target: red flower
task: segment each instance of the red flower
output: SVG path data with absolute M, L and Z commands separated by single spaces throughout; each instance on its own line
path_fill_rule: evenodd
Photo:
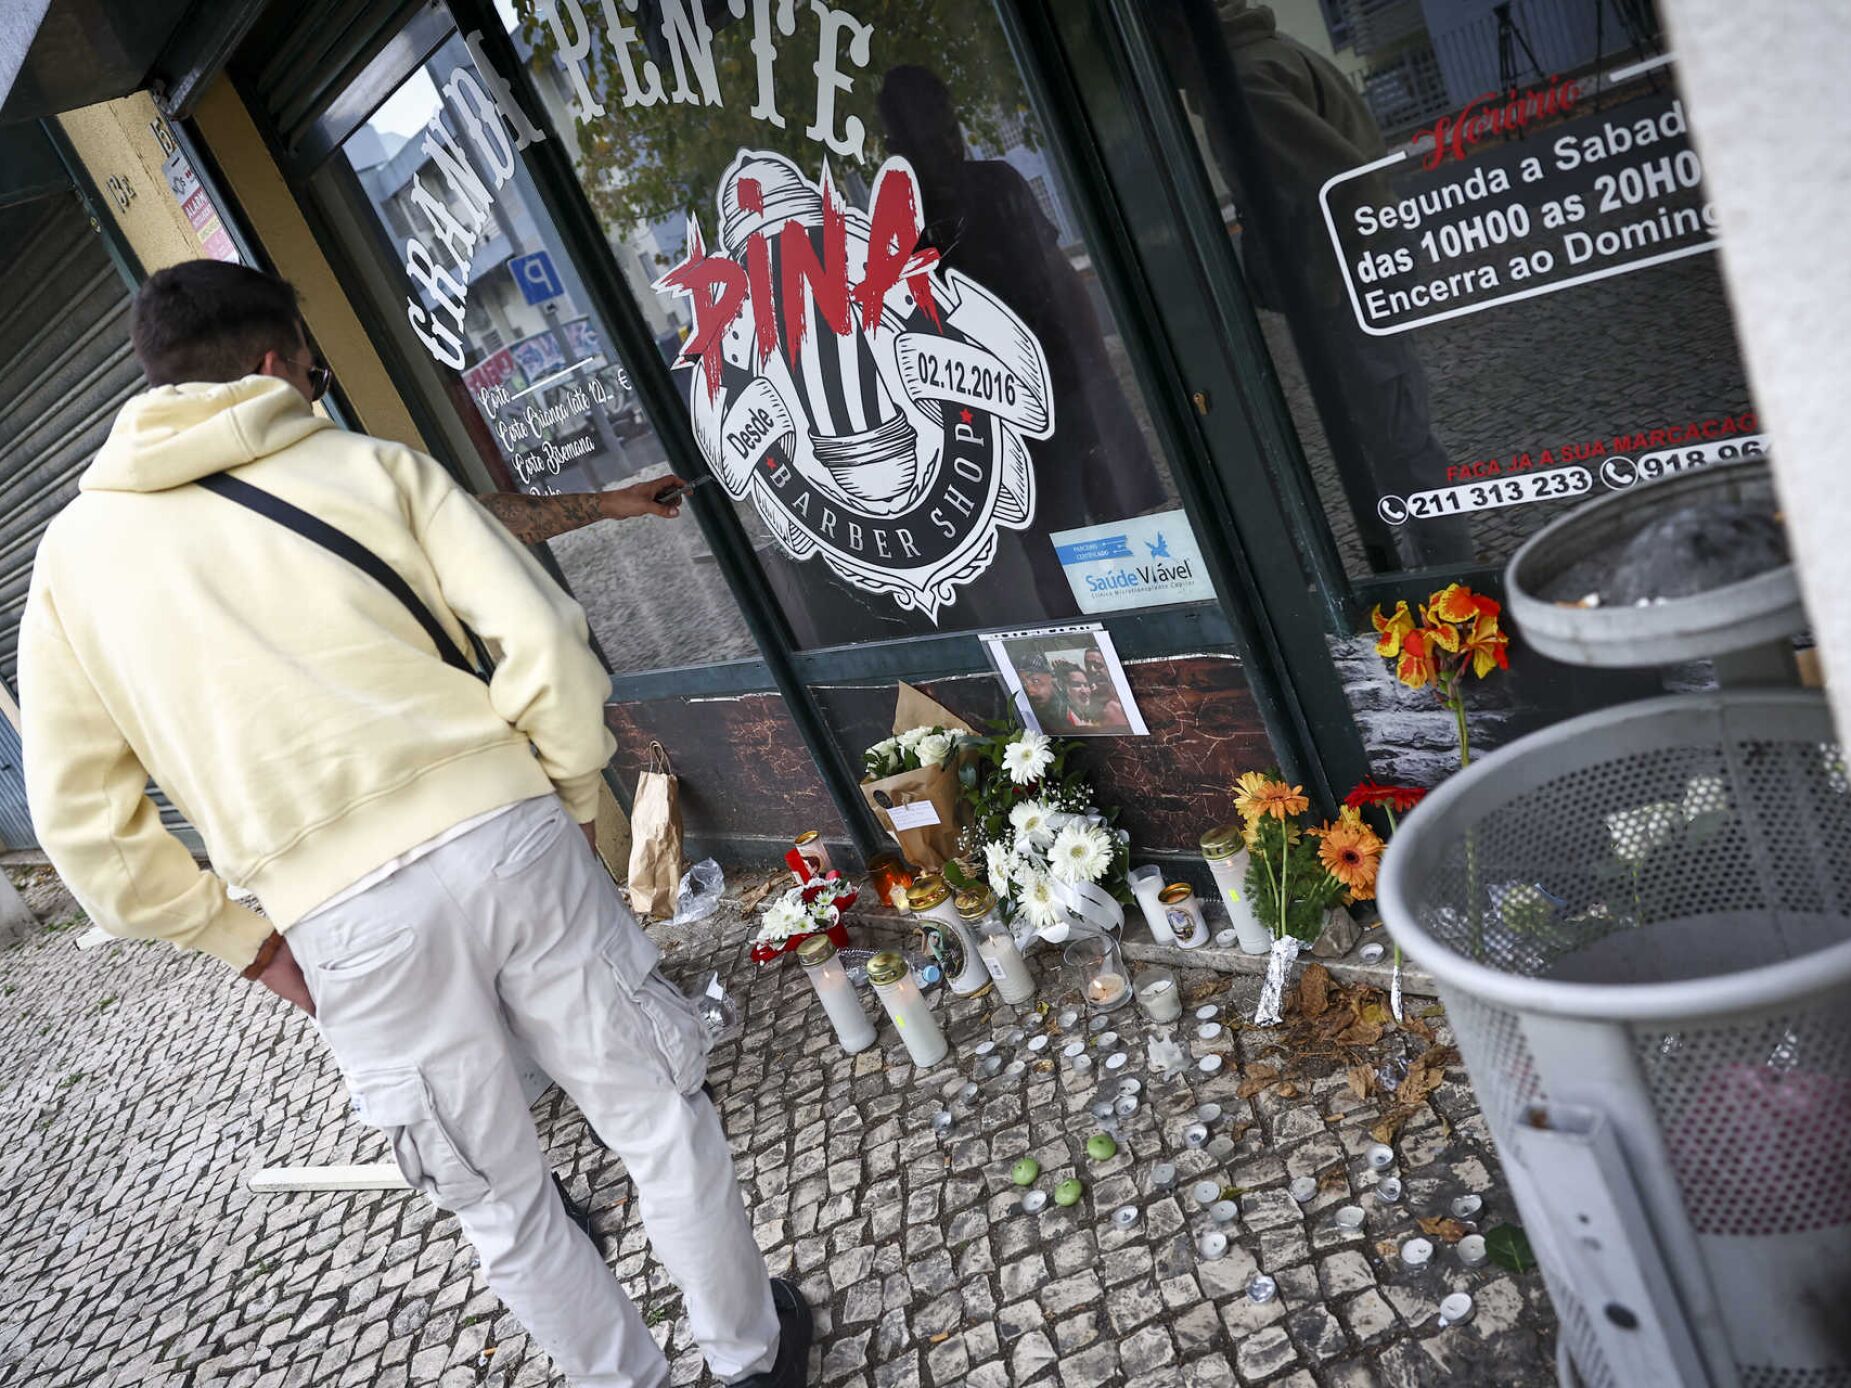
M 1387 804 L 1397 813 L 1405 813 L 1423 799 L 1427 792 L 1425 788 L 1384 785 L 1365 779 L 1344 797 L 1345 806 L 1359 808 L 1366 805 Z

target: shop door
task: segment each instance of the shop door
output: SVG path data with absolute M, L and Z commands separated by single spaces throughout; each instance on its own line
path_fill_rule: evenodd
M 807 826 L 870 850 L 878 838 L 856 788 L 863 749 L 889 732 L 896 680 L 918 683 L 975 725 L 1010 708 L 982 636 L 1016 632 L 1009 656 L 1039 689 L 1048 731 L 1086 735 L 1086 763 L 1144 855 L 1188 857 L 1238 772 L 1276 764 L 1326 797 L 1360 769 L 1354 732 L 1324 648 L 1320 591 L 1271 488 L 1234 477 L 1205 421 L 1242 419 L 1237 390 L 1197 386 L 1096 147 L 1099 112 L 1082 103 L 1056 25 L 1040 7 L 978 0 L 863 0 L 840 6 L 662 4 L 609 31 L 597 5 L 457 2 L 418 12 L 383 42 L 352 36 L 342 51 L 372 54 L 344 84 L 298 83 L 316 102 L 271 113 L 275 143 L 351 273 L 436 445 L 479 487 L 583 490 L 664 470 L 715 478 L 692 502 L 701 528 L 628 525 L 561 539 L 552 549 L 608 654 L 622 772 L 663 741 L 682 775 L 690 833 L 709 841 L 774 843 Z M 1110 110 L 1130 130 L 1136 110 L 1120 93 Z

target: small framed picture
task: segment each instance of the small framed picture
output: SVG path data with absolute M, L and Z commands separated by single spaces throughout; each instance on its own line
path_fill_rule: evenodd
M 1143 736 L 1149 733 L 1126 678 L 1109 633 L 1096 623 L 984 634 L 981 639 L 1025 726 L 1054 737 Z

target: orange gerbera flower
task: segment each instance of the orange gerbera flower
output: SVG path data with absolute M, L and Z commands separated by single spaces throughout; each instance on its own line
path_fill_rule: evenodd
M 1317 832 L 1320 836 L 1319 857 L 1327 872 L 1345 887 L 1356 900 L 1372 900 L 1380 859 L 1386 845 L 1355 811 L 1345 811 L 1336 823 L 1327 825 Z
M 1260 772 L 1248 772 L 1240 775 L 1236 781 L 1235 809 L 1250 824 L 1264 813 L 1264 799 L 1267 787 L 1273 784 L 1271 778 Z
M 1402 639 L 1396 669 L 1396 678 L 1410 688 L 1422 688 L 1432 683 L 1436 676 L 1435 660 L 1427 649 L 1426 638 L 1421 630 L 1413 630 L 1406 633 Z
M 1378 638 L 1375 649 L 1377 655 L 1384 658 L 1395 658 L 1400 652 L 1402 643 L 1406 635 L 1414 630 L 1415 625 L 1406 600 L 1401 600 L 1391 615 L 1385 617 L 1379 604 L 1372 610 L 1371 619 L 1378 633 Z
M 1282 781 L 1267 779 L 1255 794 L 1237 798 L 1236 808 L 1253 820 L 1268 814 L 1276 819 L 1284 821 L 1309 809 L 1309 801 L 1301 786 L 1289 786 Z

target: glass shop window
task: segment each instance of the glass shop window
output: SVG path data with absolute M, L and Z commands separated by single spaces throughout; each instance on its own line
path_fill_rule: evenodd
M 1263 5 L 1241 0 L 1155 0 L 1148 13 L 1192 120 L 1316 486 L 1350 574 L 1500 562 L 1566 505 L 1666 473 L 1757 453 L 1766 442 L 1746 383 L 1717 261 L 1717 233 L 1663 28 L 1649 0 L 1344 0 Z
M 523 121 L 498 111 L 494 78 L 483 73 L 462 37 L 452 33 L 315 175 L 318 190 L 341 209 L 366 261 L 366 288 L 407 358 L 431 385 L 435 408 L 451 413 L 500 491 L 557 498 L 589 515 L 597 492 L 668 471 L 664 449 L 639 407 L 631 378 L 540 201 L 523 160 Z M 756 649 L 696 525 L 686 510 L 678 520 L 598 521 L 547 542 L 615 673 L 751 657 Z
M 743 5 L 677 0 L 631 7 L 574 0 L 506 0 L 503 15 L 623 269 L 675 361 L 701 449 L 753 539 L 769 582 L 804 647 L 1034 623 L 1081 614 L 1214 598 L 1075 215 L 989 0 L 751 0 Z

